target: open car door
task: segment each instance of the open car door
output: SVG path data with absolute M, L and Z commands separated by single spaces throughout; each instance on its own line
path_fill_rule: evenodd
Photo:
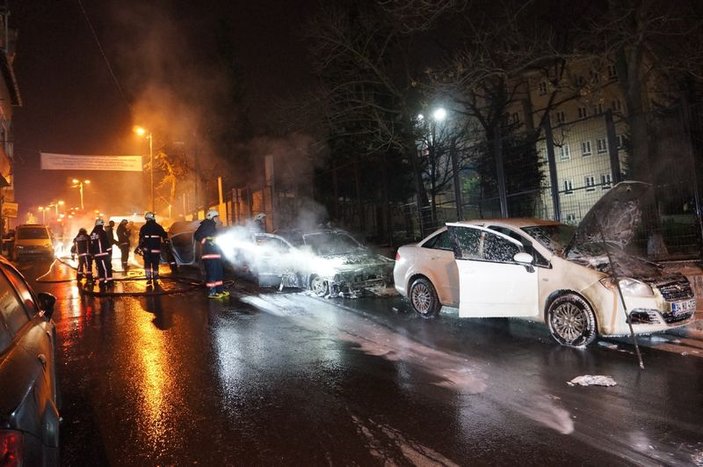
M 538 302 L 538 270 L 531 265 L 532 257 L 524 251 L 520 242 L 501 233 L 483 227 L 463 224 L 447 223 L 451 238 L 459 276 L 460 296 L 459 317 L 518 317 L 535 316 L 539 315 Z

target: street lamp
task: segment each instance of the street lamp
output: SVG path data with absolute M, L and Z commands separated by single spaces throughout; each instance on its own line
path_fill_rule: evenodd
M 79 189 L 80 199 L 80 206 L 82 212 L 84 208 L 84 196 L 83 192 L 84 184 L 90 184 L 90 180 L 83 180 L 73 179 L 72 181 L 73 185 L 72 186 L 73 188 L 77 187 Z
M 148 138 L 149 144 L 150 181 L 150 185 L 151 211 L 154 212 L 154 205 L 155 201 L 154 190 L 154 175 L 153 152 L 153 134 L 145 128 L 138 126 L 134 126 L 134 132 L 139 136 Z

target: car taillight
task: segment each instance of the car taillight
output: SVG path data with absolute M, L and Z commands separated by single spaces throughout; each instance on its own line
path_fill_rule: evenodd
M 0 430 L 0 467 L 15 467 L 22 464 L 22 435 L 20 432 L 8 430 Z

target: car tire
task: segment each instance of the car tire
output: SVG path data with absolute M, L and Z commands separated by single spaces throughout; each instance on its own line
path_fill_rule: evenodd
M 559 344 L 569 347 L 584 347 L 591 343 L 597 336 L 597 329 L 595 315 L 590 305 L 580 296 L 573 294 L 566 294 L 557 297 L 550 304 L 547 313 L 547 319 L 551 335 Z
M 316 296 L 323 297 L 329 294 L 329 285 L 328 281 L 325 281 L 320 277 L 316 275 L 313 275 L 310 280 L 310 289 Z
M 422 277 L 413 281 L 410 287 L 408 296 L 412 307 L 414 311 L 424 318 L 432 318 L 438 315 L 442 307 L 435 289 L 431 282 L 426 278 Z

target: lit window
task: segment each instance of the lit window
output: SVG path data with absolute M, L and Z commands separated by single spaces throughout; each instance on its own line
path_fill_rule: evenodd
M 573 184 L 571 180 L 564 180 L 564 194 L 568 195 L 573 194 Z
M 590 140 L 586 141 L 583 141 L 581 144 L 582 152 L 582 156 L 586 157 L 592 155 L 591 142 Z
M 584 177 L 584 182 L 586 191 L 589 192 L 595 191 L 595 177 L 590 175 Z
M 570 158 L 570 149 L 568 144 L 565 144 L 560 147 L 560 160 L 569 160 Z
M 607 142 L 605 138 L 597 138 L 596 140 L 597 152 L 599 153 L 603 153 L 607 152 Z

